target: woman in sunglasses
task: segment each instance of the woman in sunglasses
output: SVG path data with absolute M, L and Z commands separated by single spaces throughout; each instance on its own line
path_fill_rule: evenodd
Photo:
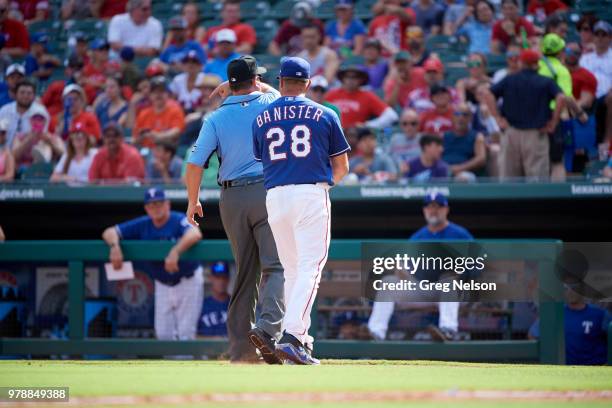
M 491 83 L 491 79 L 488 75 L 487 68 L 487 61 L 485 55 L 480 53 L 472 53 L 468 56 L 467 65 L 469 73 L 469 77 L 458 80 L 456 87 L 458 93 L 461 101 L 473 104 L 478 104 L 476 96 L 476 89 L 482 85 L 488 85 Z

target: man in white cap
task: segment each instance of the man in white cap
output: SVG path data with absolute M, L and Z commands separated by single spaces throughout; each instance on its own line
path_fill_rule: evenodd
M 204 71 L 205 73 L 214 74 L 220 77 L 223 81 L 227 81 L 227 69 L 229 62 L 240 57 L 240 56 L 236 51 L 236 46 L 237 38 L 235 32 L 230 29 L 222 29 L 217 32 L 215 36 L 216 49 L 215 57 L 207 63 Z
M 30 132 L 30 117 L 33 112 L 47 111 L 45 107 L 39 103 L 35 101 L 36 94 L 34 84 L 28 80 L 23 79 L 15 86 L 15 101 L 3 106 L 0 110 L 0 120 L 4 120 L 8 123 L 7 134 L 7 146 L 11 147 L 15 137 L 22 134 L 26 134 Z
M 18 82 L 25 78 L 25 70 L 24 66 L 20 64 L 15 63 L 8 66 L 5 72 L 5 78 L 4 82 L 0 82 L 0 107 L 14 101 L 15 95 L 16 86 Z

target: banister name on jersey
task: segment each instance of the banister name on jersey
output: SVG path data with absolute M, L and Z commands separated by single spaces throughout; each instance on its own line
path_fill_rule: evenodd
M 333 185 L 330 157 L 350 151 L 350 147 L 344 135 L 338 116 L 330 109 L 304 97 L 281 97 L 261 112 L 253 122 L 253 146 L 255 159 L 263 162 L 265 185 L 267 189 L 283 185 L 298 184 L 309 184 L 324 182 Z

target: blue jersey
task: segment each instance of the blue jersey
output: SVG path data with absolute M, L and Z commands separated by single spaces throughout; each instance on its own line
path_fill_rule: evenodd
M 227 319 L 227 312 L 229 305 L 230 297 L 223 301 L 220 301 L 211 296 L 204 298 L 201 316 L 198 322 L 198 327 L 197 331 L 199 335 L 208 336 L 227 336 L 227 329 L 226 325 Z
M 117 225 L 116 229 L 121 239 L 132 240 L 178 241 L 188 229 L 193 228 L 188 222 L 186 216 L 182 213 L 171 211 L 168 221 L 162 226 L 157 229 L 149 216 L 143 216 Z M 174 285 L 180 282 L 181 278 L 193 276 L 195 270 L 200 265 L 195 261 L 179 261 L 179 272 L 175 273 L 168 273 L 164 267 L 164 262 L 158 261 L 146 261 L 138 264 L 154 279 L 168 285 Z
M 472 240 L 473 236 L 464 228 L 456 224 L 449 222 L 446 228 L 433 234 L 426 226 L 420 229 L 411 236 L 410 240 L 414 241 L 423 240 Z
M 323 182 L 333 185 L 332 171 L 330 157 L 342 154 L 351 149 L 344 135 L 338 116 L 330 109 L 304 97 L 281 97 L 261 112 L 253 122 L 253 145 L 255 159 L 262 162 L 266 189 L 284 185 L 299 184 L 311 184 Z

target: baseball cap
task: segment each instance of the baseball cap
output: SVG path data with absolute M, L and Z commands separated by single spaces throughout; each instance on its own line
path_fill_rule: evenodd
M 113 121 L 107 123 L 104 127 L 102 131 L 103 136 L 107 136 L 107 133 L 112 132 L 116 135 L 121 137 L 122 135 L 123 137 L 123 131 L 122 129 L 117 122 Z
M 67 86 L 66 86 L 63 91 L 62 96 L 64 98 L 68 95 L 73 92 L 77 92 L 84 100 L 87 100 L 86 95 L 83 88 L 77 84 L 71 84 Z
M 311 22 L 311 18 L 313 14 L 313 7 L 309 2 L 305 1 L 298 1 L 293 7 L 290 13 L 290 21 L 297 27 L 301 28 L 307 25 Z
M 538 51 L 530 49 L 525 49 L 523 50 L 522 50 L 519 57 L 521 62 L 528 64 L 534 64 L 538 62 L 540 58 L 540 55 Z
M 151 90 L 152 91 L 161 89 L 165 91 L 168 89 L 168 84 L 166 78 L 163 76 L 159 75 L 154 77 L 153 77 L 150 82 Z
M 223 276 L 228 277 L 229 275 L 229 267 L 227 262 L 222 261 L 218 261 L 211 265 L 211 275 L 216 276 Z
M 434 202 L 441 206 L 448 206 L 448 202 L 447 197 L 443 194 L 439 192 L 434 192 L 427 194 L 424 198 L 423 202 L 423 206 L 426 206 Z
M 319 87 L 324 89 L 328 89 L 329 85 L 328 82 L 324 76 L 320 75 L 317 75 L 311 78 L 311 88 Z
M 442 83 L 434 83 L 430 88 L 430 95 L 432 96 L 441 93 L 448 93 L 450 92 L 447 86 Z
M 566 43 L 560 36 L 554 33 L 549 33 L 544 36 L 540 45 L 540 49 L 543 54 L 548 55 L 554 55 L 558 53 L 564 49 Z
M 147 189 L 144 196 L 144 203 L 147 204 L 154 202 L 161 201 L 165 201 L 166 199 L 165 193 L 163 189 L 157 187 L 154 187 Z
M 110 47 L 108 42 L 104 39 L 100 38 L 96 38 L 90 42 L 89 47 L 92 50 L 108 50 Z
M 31 42 L 34 43 L 45 45 L 49 42 L 49 37 L 48 33 L 44 32 L 40 32 L 34 33 L 31 37 Z
M 168 29 L 171 30 L 182 29 L 186 29 L 187 25 L 184 19 L 180 16 L 176 16 L 171 18 L 168 22 Z
M 200 64 L 202 64 L 201 58 L 200 57 L 198 53 L 194 50 L 190 50 L 182 59 L 182 63 L 189 62 L 196 62 Z
M 14 73 L 18 73 L 22 75 L 23 76 L 25 76 L 25 68 L 24 66 L 20 64 L 15 63 L 8 66 L 5 73 L 5 76 L 8 76 Z
M 411 56 L 409 52 L 405 51 L 399 51 L 393 56 L 394 61 L 409 61 L 411 60 Z
M 129 62 L 134 60 L 135 56 L 135 52 L 133 48 L 129 46 L 125 46 L 121 48 L 120 53 L 120 58 L 124 61 L 125 61 Z
M 257 62 L 255 58 L 249 55 L 247 55 L 230 61 L 227 70 L 227 74 L 229 82 L 236 83 L 247 81 L 253 78 L 257 75 L 261 75 L 267 72 L 265 68 L 257 66 Z
M 444 67 L 442 63 L 439 59 L 435 58 L 429 58 L 424 62 L 423 67 L 424 71 L 428 72 L 429 71 L 433 71 L 439 73 L 445 72 L 444 71 Z
M 236 43 L 237 39 L 236 35 L 234 31 L 230 29 L 222 29 L 217 32 L 215 36 L 215 40 L 217 43 L 222 42 Z
M 354 1 L 352 0 L 336 0 L 335 8 L 352 8 L 354 5 Z
M 85 33 L 81 31 L 78 31 L 74 33 L 72 37 L 73 37 L 76 42 L 86 42 L 88 41 L 88 37 Z
M 165 74 L 164 73 L 164 68 L 160 61 L 158 60 L 154 60 L 149 63 L 149 64 L 145 71 L 145 75 L 150 78 Z
M 612 34 L 612 25 L 606 21 L 604 20 L 600 20 L 594 25 L 593 30 L 594 33 L 598 31 L 603 31 L 608 34 Z
M 382 48 L 381 42 L 378 39 L 374 38 L 368 38 L 365 42 L 364 47 L 373 47 L 378 49 L 379 50 L 383 49 Z
M 280 77 L 283 78 L 308 79 L 310 78 L 310 65 L 307 61 L 302 58 L 298 57 L 286 57 L 281 60 Z

